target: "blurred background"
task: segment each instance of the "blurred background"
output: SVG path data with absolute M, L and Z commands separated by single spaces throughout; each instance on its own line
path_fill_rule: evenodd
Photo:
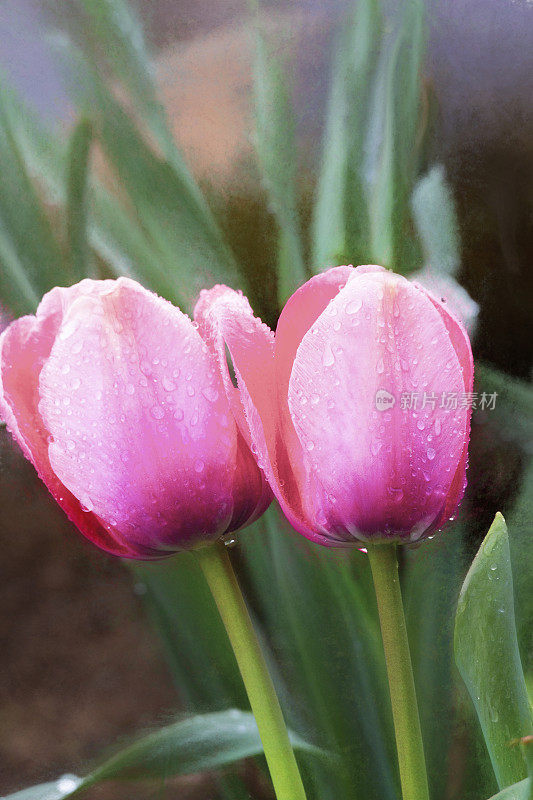
M 521 542 L 531 538 L 531 380 L 533 342 L 533 4 L 527 0 L 439 0 L 427 3 L 416 113 L 422 121 L 413 135 L 419 147 L 418 178 L 438 164 L 455 207 L 458 262 L 449 271 L 480 308 L 472 326 L 475 355 L 482 365 L 479 374 L 500 397 L 498 412 L 474 414 L 468 497 L 463 509 L 464 557 L 447 591 L 446 607 L 451 615 L 461 578 L 496 510 L 515 512 Z M 154 613 L 154 591 L 144 573 L 135 574 L 88 546 L 70 527 L 2 427 L 0 473 L 0 533 L 2 548 L 0 592 L 0 638 L 4 663 L 0 675 L 0 793 L 65 772 L 78 771 L 114 742 L 165 719 L 177 709 L 191 706 L 168 647 L 148 621 Z M 274 326 L 282 295 L 279 262 L 279 212 L 266 157 L 257 146 L 257 85 L 254 81 L 255 25 L 248 4 L 239 0 L 155 0 L 133 4 L 144 30 L 153 67 L 152 75 L 172 133 L 246 279 L 256 313 Z M 310 266 L 320 248 L 308 242 L 317 226 L 315 205 L 331 115 L 332 80 L 341 32 L 354 4 L 339 0 L 261 3 L 260 16 L 264 34 L 285 69 L 294 116 L 294 210 L 301 232 L 303 261 Z M 107 44 L 95 18 L 85 29 L 70 3 L 5 0 L 0 4 L 0 66 L 4 98 L 13 89 L 57 140 L 66 143 L 88 108 L 73 101 L 72 88 L 80 79 L 74 67 L 65 68 L 62 39 L 90 39 L 86 51 L 142 130 L 155 139 L 154 151 L 164 150 L 149 116 L 151 99 L 143 108 L 141 94 L 124 97 L 113 69 L 113 47 L 99 63 L 97 52 Z M 126 193 L 128 214 L 142 228 L 147 215 L 114 159 L 103 122 L 92 149 L 91 170 L 107 192 L 112 207 Z M 460 724 L 452 738 L 439 796 L 453 800 L 482 797 L 459 754 L 470 734 Z M 531 545 L 514 578 L 523 616 L 519 621 L 521 652 L 526 672 L 533 672 L 533 641 L 525 610 L 532 608 Z M 165 797 L 222 797 L 220 786 L 207 775 L 168 788 Z M 0 248 L 1 290 L 6 320 L 30 310 L 15 301 L 5 248 Z M 269 796 L 261 776 L 245 765 L 238 773 L 257 798 Z M 52 192 L 45 198 L 50 227 L 61 226 L 61 203 Z M 384 3 L 384 37 L 391 36 L 400 3 Z M 177 275 L 178 299 L 191 300 L 199 287 Z M 386 264 L 410 272 L 427 264 L 419 247 L 411 262 Z M 27 164 L 39 174 L 39 159 L 54 162 L 42 141 Z M 363 249 L 349 246 L 325 263 L 340 263 L 342 256 L 356 264 Z M 153 789 L 114 789 L 106 797 L 147 797 Z M 163 245 L 153 232 L 155 260 L 176 248 L 176 238 Z M 147 203 L 157 204 L 158 184 L 146 178 Z M 0 229 L 9 227 L 7 200 L 0 198 Z M 161 294 L 171 294 L 154 266 L 151 276 Z M 245 582 L 250 576 L 245 554 L 235 552 Z M 111 259 L 108 239 L 91 263 Z M 26 132 L 34 123 L 19 110 L 14 113 Z M 201 692 L 192 705 L 205 711 L 211 707 Z M 258 615 L 269 631 L 267 615 L 256 596 Z M 157 237 L 173 224 L 170 216 L 160 221 Z M 367 134 L 363 160 L 371 157 L 372 134 Z M 60 284 L 74 282 L 58 265 Z M 4 175 L 7 149 L 3 145 L 0 169 Z M 137 46 L 135 30 L 121 30 Z M 484 749 L 474 736 L 471 752 Z M 401 224 L 412 233 L 413 219 Z

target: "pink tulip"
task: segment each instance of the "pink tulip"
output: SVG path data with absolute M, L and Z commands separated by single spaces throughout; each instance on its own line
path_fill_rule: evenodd
M 220 537 L 249 523 L 267 508 L 271 494 L 245 440 L 249 435 L 236 389 L 223 383 L 216 358 L 187 315 L 129 279 L 100 281 L 85 280 L 70 288 L 55 288 L 44 297 L 35 316 L 26 316 L 12 323 L 0 337 L 0 414 L 60 506 L 88 539 L 116 556 L 146 559 L 155 558 Z
M 225 344 L 231 354 L 258 459 L 284 512 L 294 528 L 309 539 L 327 545 L 341 545 L 355 541 L 386 540 L 415 541 L 439 528 L 451 517 L 464 494 L 473 374 L 471 347 L 465 329 L 441 302 L 417 285 L 378 266 L 335 267 L 305 283 L 289 300 L 280 316 L 274 344 L 271 334 L 253 315 L 243 296 L 221 285 L 202 294 L 194 315 L 218 342 L 219 361 L 223 364 Z

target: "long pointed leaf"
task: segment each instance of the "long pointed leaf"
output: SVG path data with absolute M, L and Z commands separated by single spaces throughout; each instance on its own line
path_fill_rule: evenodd
M 322 161 L 313 218 L 313 242 L 312 255 L 314 272 L 320 272 L 324 267 L 340 263 L 363 263 L 368 247 L 368 210 L 366 206 L 361 177 L 362 141 L 367 112 L 369 87 L 379 42 L 380 26 L 379 6 L 376 0 L 360 0 L 348 20 L 344 20 L 334 48 L 333 70 L 322 150 Z
M 456 662 L 475 706 L 498 783 L 501 788 L 521 780 L 526 774 L 526 767 L 519 749 L 509 746 L 512 740 L 530 734 L 533 728 L 533 721 L 520 659 L 515 626 L 513 587 L 508 536 L 505 521 L 498 513 L 466 577 L 459 599 L 455 627 L 455 654 Z
M 280 307 L 301 283 L 308 277 L 305 265 L 297 205 L 295 178 L 296 154 L 294 118 L 287 83 L 287 78 L 279 61 L 279 54 L 275 57 L 257 20 L 254 84 L 256 123 L 255 139 L 261 172 L 270 205 L 279 229 L 278 296 Z

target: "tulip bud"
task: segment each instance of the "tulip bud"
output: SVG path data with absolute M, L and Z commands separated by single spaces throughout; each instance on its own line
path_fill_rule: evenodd
M 377 266 L 332 268 L 307 282 L 287 302 L 277 326 L 275 345 L 239 294 L 219 286 L 201 296 L 197 312 L 224 341 L 231 353 L 258 459 L 287 518 L 298 531 L 313 541 L 338 546 L 351 542 L 389 540 L 416 541 L 440 528 L 452 515 L 464 494 L 473 374 L 472 352 L 467 334 L 459 321 L 422 287 Z
M 88 539 L 110 553 L 124 557 L 144 559 L 156 558 L 215 539 L 248 524 L 267 508 L 271 495 L 246 442 L 247 431 L 239 398 L 227 392 L 215 357 L 188 316 L 130 279 L 99 281 L 85 280 L 70 288 L 55 288 L 44 297 L 35 316 L 26 316 L 12 323 L 0 336 L 0 414 L 60 506 Z

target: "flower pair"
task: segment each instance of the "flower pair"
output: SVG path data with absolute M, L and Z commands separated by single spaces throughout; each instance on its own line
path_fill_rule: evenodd
M 378 266 L 333 268 L 307 282 L 286 303 L 275 334 L 255 317 L 244 295 L 221 285 L 201 293 L 192 321 L 178 309 L 129 279 L 89 281 L 47 293 L 35 315 L 18 319 L 0 336 L 0 414 L 58 503 L 85 536 L 104 549 L 122 557 L 154 558 L 216 539 L 249 524 L 268 507 L 272 490 L 291 524 L 307 538 L 330 546 L 377 539 L 415 540 L 439 528 L 454 511 L 464 491 L 470 417 L 468 405 L 442 406 L 441 394 L 464 396 L 472 391 L 473 367 L 470 345 L 464 329 L 443 304 L 420 287 Z M 406 394 L 421 400 L 407 405 L 399 400 Z M 228 366 L 228 354 L 236 375 L 236 387 Z

